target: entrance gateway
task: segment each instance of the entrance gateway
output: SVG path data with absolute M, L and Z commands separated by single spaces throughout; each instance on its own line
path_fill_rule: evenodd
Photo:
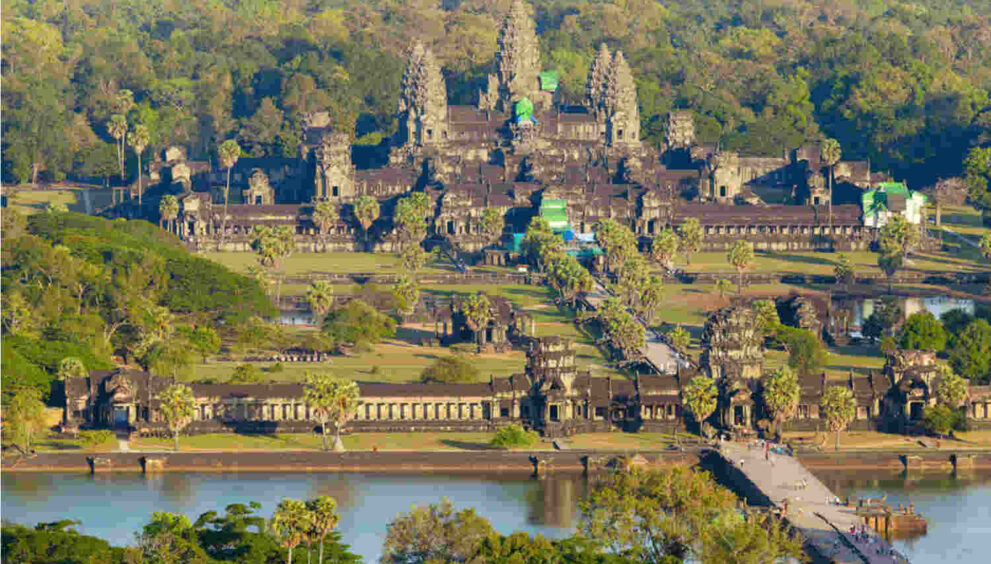
M 125 406 L 114 406 L 113 411 L 113 423 L 115 427 L 128 426 L 128 408 Z

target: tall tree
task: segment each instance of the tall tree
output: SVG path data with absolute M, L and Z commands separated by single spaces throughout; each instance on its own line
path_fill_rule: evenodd
M 755 255 L 753 243 L 745 240 L 739 240 L 734 243 L 727 256 L 728 262 L 738 271 L 738 294 L 742 293 L 743 276 L 746 271 L 753 267 L 755 260 Z
M 396 310 L 404 320 L 415 312 L 420 299 L 420 289 L 411 276 L 401 276 L 392 287 L 392 295 L 396 304 Z
M 5 409 L 3 431 L 4 439 L 25 455 L 31 452 L 31 445 L 35 436 L 45 428 L 45 407 L 42 401 L 42 392 L 34 387 L 23 386 L 15 389 Z
M 523 250 L 530 258 L 539 271 L 544 271 L 554 258 L 558 258 L 564 254 L 562 238 L 554 233 L 545 217 L 534 216 L 530 222 L 522 242 Z
M 949 360 L 955 372 L 974 381 L 987 382 L 991 368 L 991 325 L 984 319 L 977 319 L 972 321 L 954 337 L 952 345 L 949 350 Z
M 401 264 L 403 271 L 411 276 L 415 276 L 426 264 L 431 257 L 431 253 L 425 250 L 419 244 L 415 245 L 408 245 L 403 248 L 400 257 Z
M 835 166 L 841 159 L 841 148 L 839 142 L 834 139 L 827 138 L 822 141 L 820 147 L 820 152 L 823 164 L 828 168 L 828 208 L 830 226 L 832 226 L 833 217 L 832 213 L 834 172 Z
M 353 381 L 337 377 L 329 373 L 311 373 L 307 371 L 304 392 L 304 400 L 310 409 L 310 413 L 321 426 L 324 450 L 328 450 L 327 437 L 327 427 L 329 422 L 335 425 L 334 450 L 338 452 L 344 451 L 344 447 L 340 437 L 340 431 L 355 414 L 358 406 L 360 393 L 357 384 Z
M 82 360 L 76 357 L 66 357 L 61 360 L 59 364 L 57 375 L 60 380 L 64 381 L 70 378 L 85 378 L 90 374 Z
M 315 315 L 314 324 L 320 326 L 324 317 L 330 310 L 334 302 L 333 296 L 334 292 L 333 285 L 325 281 L 315 281 L 307 288 L 305 297 L 312 311 Z
M 685 256 L 686 262 L 690 264 L 691 255 L 700 252 L 704 237 L 704 232 L 698 219 L 692 217 L 687 219 L 678 229 L 680 236 L 680 247 L 682 252 Z
M 179 451 L 179 433 L 193 420 L 196 402 L 192 390 L 187 386 L 177 383 L 171 385 L 156 398 L 160 401 L 161 413 L 173 435 L 174 443 L 174 450 Z
M 128 125 L 125 115 L 119 114 L 115 114 L 111 116 L 107 126 L 108 131 L 115 140 L 117 148 L 117 156 L 120 169 L 120 177 L 122 185 L 125 181 L 124 160 L 124 147 Z
M 833 271 L 837 284 L 843 284 L 846 289 L 849 290 L 849 286 L 854 280 L 854 269 L 849 257 L 845 254 L 841 253 L 838 257 Z
M 287 564 L 292 564 L 293 551 L 304 539 L 311 524 L 311 513 L 304 502 L 291 499 L 284 499 L 279 503 L 271 520 L 271 528 L 276 537 L 280 539 L 283 546 L 288 549 Z
M 684 354 L 686 353 L 691 341 L 691 334 L 679 324 L 667 334 L 669 344 L 680 354 Z
M 326 538 L 337 526 L 340 520 L 340 516 L 337 512 L 337 503 L 335 499 L 328 496 L 320 496 L 315 499 L 306 502 L 306 506 L 310 513 L 311 520 L 311 524 L 319 541 L 318 564 L 323 564 L 324 554 L 324 543 Z
M 380 213 L 379 202 L 372 197 L 367 195 L 362 195 L 357 198 L 353 205 L 354 213 L 356 219 L 364 232 L 366 247 L 368 246 L 369 238 L 369 230 L 371 226 L 378 218 Z
M 762 398 L 767 411 L 775 425 L 778 433 L 782 424 L 794 417 L 800 397 L 800 389 L 796 373 L 788 368 L 779 368 L 767 376 L 764 381 L 762 391 Z
M 219 160 L 222 167 L 227 169 L 227 176 L 224 191 L 224 203 L 223 216 L 221 220 L 221 234 L 218 241 L 218 251 L 222 250 L 222 247 L 226 237 L 226 229 L 228 214 L 228 209 L 231 175 L 232 169 L 239 159 L 242 151 L 236 140 L 230 139 L 222 142 L 218 148 Z
M 321 235 L 326 235 L 329 228 L 339 220 L 339 210 L 337 204 L 328 200 L 320 200 L 315 203 L 313 207 L 313 221 L 318 227 Z
M 697 423 L 701 427 L 716 409 L 718 393 L 716 383 L 713 378 L 699 375 L 691 379 L 682 391 L 682 401 Z
M 939 365 L 941 375 L 940 379 L 936 387 L 935 394 L 939 402 L 955 409 L 965 402 L 969 394 L 969 381 L 953 372 L 950 367 L 944 364 Z
M 487 520 L 477 515 L 473 508 L 455 512 L 451 503 L 445 498 L 438 504 L 414 507 L 407 513 L 399 515 L 388 524 L 381 562 L 387 564 L 400 564 L 446 562 L 470 562 L 483 541 L 493 536 L 494 530 Z
M 142 205 L 143 190 L 142 181 L 142 155 L 150 140 L 150 134 L 147 126 L 143 124 L 137 124 L 133 132 L 130 137 L 130 143 L 137 157 L 138 179 L 138 205 Z
M 909 316 L 902 327 L 899 339 L 899 346 L 903 349 L 917 350 L 928 349 L 940 352 L 946 347 L 947 335 L 941 321 L 927 311 L 920 311 Z
M 178 200 L 175 195 L 167 194 L 162 197 L 159 204 L 160 224 L 161 228 L 165 222 L 169 224 L 168 230 L 175 233 L 175 222 L 178 216 L 180 209 Z
M 678 251 L 680 243 L 678 235 L 670 228 L 666 228 L 653 239 L 651 250 L 651 257 L 663 266 L 661 267 L 668 268 Z
M 505 215 L 500 209 L 492 208 L 487 208 L 483 210 L 482 215 L 479 221 L 479 227 L 483 234 L 487 236 L 489 240 L 495 242 L 499 240 L 505 228 Z
M 986 259 L 991 260 L 991 232 L 983 234 L 979 242 L 979 246 L 981 251 L 983 255 Z
M 460 313 L 464 316 L 466 325 L 474 332 L 479 352 L 481 349 L 483 332 L 492 318 L 492 314 L 491 303 L 486 294 L 479 293 L 468 296 L 461 301 L 460 308 Z
M 594 279 L 588 271 L 575 257 L 566 255 L 563 259 L 553 261 L 548 270 L 547 282 L 557 292 L 559 297 L 563 302 L 573 305 L 581 292 L 590 292 L 594 286 Z
M 856 412 L 856 402 L 852 390 L 846 387 L 838 386 L 830 386 L 822 396 L 821 407 L 824 416 L 830 429 L 835 432 L 835 449 L 839 450 L 840 432 L 846 429 L 849 423 L 854 420 Z

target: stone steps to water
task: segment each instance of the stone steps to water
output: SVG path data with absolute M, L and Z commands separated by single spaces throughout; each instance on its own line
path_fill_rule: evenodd
M 786 454 L 764 454 L 763 450 L 736 443 L 722 443 L 717 451 L 726 466 L 735 470 L 730 476 L 743 476 L 738 482 L 750 482 L 733 484 L 739 490 L 755 488 L 775 507 L 784 512 L 784 518 L 805 540 L 808 546 L 820 557 L 830 562 L 877 564 L 906 563 L 907 559 L 900 555 L 876 532 L 868 528 L 871 543 L 860 542 L 849 531 L 853 528 L 859 530 L 864 523 L 856 514 L 855 509 L 834 504 L 835 494 L 794 458 Z

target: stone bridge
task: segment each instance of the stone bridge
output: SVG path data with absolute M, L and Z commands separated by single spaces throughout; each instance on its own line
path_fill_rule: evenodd
M 832 503 L 836 496 L 795 458 L 786 454 L 769 454 L 768 459 L 760 448 L 738 443 L 721 443 L 718 449 L 702 456 L 702 466 L 713 472 L 718 481 L 731 488 L 751 505 L 772 507 L 782 511 L 784 520 L 803 537 L 806 550 L 815 562 L 880 564 L 903 563 L 909 561 L 893 550 L 890 544 L 868 527 L 871 542 L 862 542 L 849 532 L 852 526 L 859 529 L 863 522 L 855 513 L 854 508 Z

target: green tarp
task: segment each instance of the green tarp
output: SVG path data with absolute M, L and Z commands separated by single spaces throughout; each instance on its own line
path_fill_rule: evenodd
M 548 199 L 541 202 L 540 212 L 540 216 L 546 219 L 553 230 L 559 232 L 566 230 L 569 226 L 569 222 L 566 208 L 567 204 L 566 200 L 560 199 Z
M 544 71 L 539 73 L 539 78 L 542 91 L 555 92 L 558 87 L 558 76 L 557 71 Z
M 529 99 L 524 97 L 515 104 L 514 109 L 514 113 L 518 122 L 521 121 L 531 120 L 533 112 L 533 104 Z

